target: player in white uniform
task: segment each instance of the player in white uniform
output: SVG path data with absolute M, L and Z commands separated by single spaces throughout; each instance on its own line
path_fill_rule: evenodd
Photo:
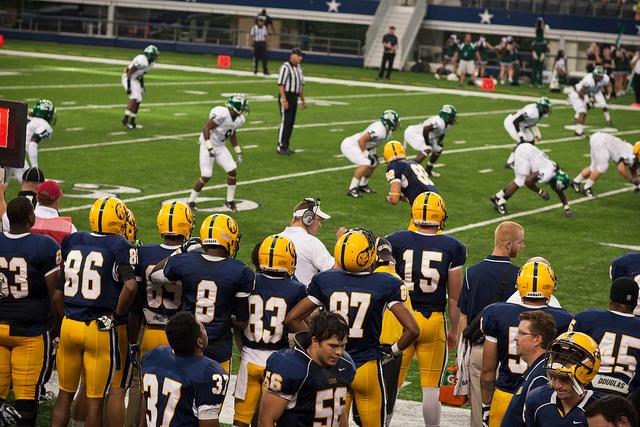
M 581 192 L 580 184 L 584 184 L 582 192 L 589 197 L 593 197 L 592 187 L 597 180 L 607 171 L 609 165 L 609 161 L 616 163 L 618 172 L 627 180 L 631 181 L 634 185 L 634 191 L 640 191 L 640 179 L 638 171 L 640 167 L 640 140 L 633 145 L 613 135 L 603 132 L 596 132 L 590 138 L 590 151 L 591 161 L 590 165 L 585 167 L 573 180 L 572 185 L 576 192 Z
M 123 119 L 122 124 L 130 129 L 142 128 L 142 126 L 136 123 L 137 114 L 145 90 L 144 81 L 144 75 L 153 68 L 155 62 L 159 55 L 159 51 L 155 45 L 149 45 L 144 49 L 143 54 L 136 55 L 124 71 L 121 80 L 123 86 L 129 98 Z
M 508 134 L 517 144 L 526 142 L 530 143 L 534 143 L 541 140 L 541 134 L 537 125 L 543 117 L 547 117 L 551 110 L 551 100 L 547 97 L 541 97 L 534 103 L 528 104 L 516 112 L 508 115 L 504 120 L 504 127 Z M 514 155 L 513 150 L 507 161 L 507 165 L 512 168 L 514 161 Z
M 415 159 L 416 163 L 421 163 L 425 158 L 429 157 L 426 170 L 429 176 L 438 177 L 441 175 L 433 171 L 433 166 L 443 151 L 443 141 L 447 132 L 457 121 L 457 109 L 452 105 L 445 104 L 441 109 L 437 116 L 433 116 L 426 120 L 421 124 L 409 126 L 405 131 L 404 136 L 405 148 L 408 143 L 413 148 L 419 152 Z
M 610 81 L 609 76 L 604 72 L 604 68 L 600 65 L 597 65 L 592 72 L 585 75 L 581 81 L 573 87 L 568 96 L 568 100 L 575 112 L 574 118 L 576 122 L 575 134 L 579 136 L 584 136 L 584 126 L 587 110 L 592 102 L 602 109 L 606 121 L 609 126 L 613 126 L 610 114 L 608 110 L 606 96 L 608 96 L 607 91 Z
M 227 192 L 225 206 L 234 213 L 238 211 L 234 200 L 236 187 L 236 174 L 237 164 L 242 163 L 242 152 L 237 140 L 236 131 L 246 122 L 243 113 L 248 112 L 248 105 L 246 97 L 242 94 L 234 94 L 228 98 L 225 107 L 219 106 L 212 109 L 209 114 L 209 118 L 199 136 L 200 147 L 199 152 L 200 176 L 189 196 L 188 203 L 191 208 L 195 210 L 197 197 L 204 186 L 212 176 L 214 162 L 218 164 L 227 174 Z M 237 163 L 224 143 L 228 138 L 236 154 Z
M 564 191 L 570 184 L 570 180 L 566 173 L 559 168 L 556 163 L 547 157 L 548 156 L 532 143 L 520 143 L 514 151 L 515 163 L 514 167 L 515 179 L 509 183 L 506 187 L 489 198 L 498 212 L 503 215 L 507 213 L 506 204 L 507 200 L 520 188 L 525 185 L 530 189 L 535 192 L 545 201 L 549 200 L 549 194 L 537 186 L 538 183 L 548 183 L 551 187 L 558 195 L 564 207 L 564 211 L 566 218 L 572 215 L 565 192 Z
M 400 121 L 398 114 L 392 110 L 385 110 L 381 115 L 379 120 L 371 124 L 363 131 L 355 134 L 344 139 L 341 144 L 341 151 L 345 157 L 357 166 L 352 178 L 347 195 L 355 198 L 360 197 L 364 193 L 372 193 L 373 191 L 368 184 L 368 180 L 379 163 L 375 148 L 389 139 L 393 131 L 399 127 Z
M 54 104 L 49 99 L 40 99 L 35 103 L 31 115 L 28 119 L 26 130 L 25 146 L 29 161 L 25 163 L 22 168 L 6 168 L 4 175 L 5 183 L 9 180 L 12 173 L 21 184 L 24 172 L 31 166 L 38 167 L 38 147 L 39 143 L 51 137 L 53 132 L 52 126 L 55 122 L 56 117 Z

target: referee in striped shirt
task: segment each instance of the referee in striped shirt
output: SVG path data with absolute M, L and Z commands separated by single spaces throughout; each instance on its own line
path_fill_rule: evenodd
M 264 75 L 268 75 L 268 64 L 267 41 L 268 32 L 264 16 L 259 16 L 257 19 L 257 24 L 251 28 L 250 33 L 254 57 L 254 74 L 257 74 L 258 68 L 258 62 L 261 61 Z
M 295 152 L 289 148 L 289 144 L 295 121 L 298 99 L 300 97 L 300 106 L 303 110 L 305 105 L 304 98 L 304 77 L 300 63 L 302 60 L 303 54 L 301 49 L 297 47 L 292 49 L 289 60 L 283 63 L 280 69 L 278 80 L 278 86 L 279 94 L 278 99 L 281 116 L 281 123 L 279 128 L 278 139 L 277 154 L 290 155 Z

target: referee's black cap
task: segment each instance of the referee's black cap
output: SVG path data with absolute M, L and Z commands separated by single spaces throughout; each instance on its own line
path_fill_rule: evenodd
M 299 47 L 294 47 L 291 51 L 292 54 L 295 54 L 300 56 L 304 56 L 304 54 L 301 48 Z
M 41 183 L 45 181 L 45 177 L 44 173 L 40 168 L 36 167 L 30 167 L 24 172 L 22 177 L 22 181 L 30 182 L 34 182 Z

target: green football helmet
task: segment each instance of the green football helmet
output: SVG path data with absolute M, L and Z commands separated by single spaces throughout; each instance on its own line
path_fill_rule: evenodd
M 153 45 L 148 45 L 144 50 L 144 54 L 150 62 L 156 59 L 159 55 L 159 51 L 157 47 Z
M 33 108 L 32 116 L 41 118 L 45 120 L 51 124 L 55 122 L 55 109 L 54 105 L 51 100 L 45 99 L 39 99 L 35 104 Z
M 595 78 L 602 78 L 604 75 L 605 74 L 603 66 L 599 65 L 598 65 L 593 69 L 592 74 L 594 77 Z
M 536 101 L 536 105 L 539 112 L 543 115 L 547 115 L 551 110 L 551 102 L 549 98 L 547 97 L 541 97 Z
M 444 120 L 446 124 L 450 124 L 451 125 L 455 123 L 456 121 L 457 114 L 457 110 L 454 106 L 449 104 L 444 104 L 439 112 L 439 116 Z
M 557 192 L 563 191 L 571 185 L 571 180 L 567 174 L 561 169 L 558 169 L 554 175 L 549 182 L 550 186 Z
M 232 95 L 227 98 L 226 107 L 232 110 L 239 115 L 248 112 L 248 102 L 245 95 L 237 93 Z
M 400 123 L 399 115 L 393 110 L 386 110 L 381 114 L 380 119 L 383 124 L 384 125 L 388 126 L 391 131 L 395 130 L 399 127 Z

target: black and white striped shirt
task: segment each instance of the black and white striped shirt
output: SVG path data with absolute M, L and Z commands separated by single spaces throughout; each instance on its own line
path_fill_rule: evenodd
M 257 26 L 259 25 L 255 25 L 251 28 L 250 33 L 251 37 L 252 36 L 254 42 L 265 42 L 267 38 L 268 34 L 268 31 L 266 25 L 264 25 L 261 27 Z
M 283 85 L 286 93 L 291 93 L 300 94 L 302 90 L 304 83 L 304 78 L 303 74 L 302 69 L 299 65 L 293 66 L 289 61 L 285 61 L 280 68 L 278 80 L 278 85 Z

